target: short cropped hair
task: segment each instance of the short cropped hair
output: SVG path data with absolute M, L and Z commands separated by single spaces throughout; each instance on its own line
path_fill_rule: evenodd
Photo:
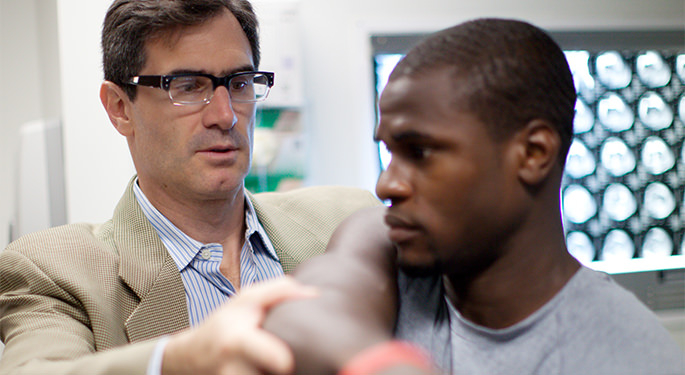
M 516 131 L 534 119 L 545 119 L 556 127 L 561 139 L 560 162 L 563 167 L 573 135 L 573 122 L 576 93 L 571 72 L 563 52 L 550 36 L 537 27 L 522 21 L 490 18 L 472 20 L 432 34 L 409 51 L 405 57 L 400 61 L 389 78 L 426 73 L 439 68 L 450 68 L 453 72 L 455 110 L 463 110 L 474 114 L 488 126 L 491 135 L 497 140 L 506 139 Z
M 108 10 L 103 24 L 102 37 L 102 46 L 104 78 L 119 85 L 127 94 L 132 101 L 136 95 L 136 87 L 126 84 L 131 77 L 138 75 L 145 65 L 146 59 L 145 43 L 150 39 L 172 33 L 180 28 L 202 24 L 221 14 L 224 10 L 228 10 L 236 17 L 250 44 L 254 65 L 258 67 L 260 59 L 258 28 L 258 22 L 252 6 L 248 0 L 115 0 Z

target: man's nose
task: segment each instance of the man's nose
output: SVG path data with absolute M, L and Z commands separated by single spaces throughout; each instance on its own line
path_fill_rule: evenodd
M 391 161 L 386 170 L 381 173 L 376 185 L 376 195 L 382 200 L 390 200 L 393 204 L 408 198 L 411 194 L 411 185 L 406 177 L 403 176 Z
M 233 108 L 233 104 L 228 91 L 225 86 L 218 86 L 215 90 L 211 100 L 206 110 L 205 125 L 209 127 L 213 126 L 217 126 L 222 129 L 228 130 L 234 127 L 238 120 L 237 115 Z

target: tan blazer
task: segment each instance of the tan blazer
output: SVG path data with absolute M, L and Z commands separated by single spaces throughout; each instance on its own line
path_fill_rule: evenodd
M 6 345 L 0 361 L 0 373 L 61 374 L 144 374 L 157 337 L 187 328 L 189 321 L 183 285 L 178 269 L 151 225 L 139 207 L 130 184 L 116 208 L 112 219 L 101 225 L 75 224 L 58 227 L 25 236 L 11 243 L 0 255 L 0 338 Z M 316 187 L 285 193 L 267 193 L 250 196 L 260 221 L 269 235 L 286 274 L 306 258 L 322 253 L 333 230 L 347 215 L 361 208 L 380 204 L 369 192 L 351 188 L 333 187 Z

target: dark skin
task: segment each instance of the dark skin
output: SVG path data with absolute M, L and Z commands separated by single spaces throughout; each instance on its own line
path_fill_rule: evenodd
M 381 119 L 377 134 L 393 154 L 392 162 L 380 178 L 376 188 L 378 197 L 392 201 L 386 218 L 391 227 L 390 236 L 398 245 L 400 262 L 416 267 L 438 266 L 447 282 L 449 299 L 466 319 L 490 328 L 503 328 L 523 320 L 555 295 L 580 266 L 566 251 L 559 207 L 559 194 L 562 166 L 559 160 L 560 138 L 552 125 L 543 120 L 533 120 L 504 140 L 494 140 L 478 117 L 466 111 L 455 110 L 450 96 L 451 84 L 446 84 L 449 69 L 437 72 L 414 77 L 401 77 L 389 83 L 380 101 Z
M 362 210 L 352 215 L 340 225 L 330 240 L 325 255 L 313 258 L 300 265 L 292 275 L 297 280 L 305 284 L 315 286 L 320 294 L 317 298 L 286 301 L 274 307 L 268 314 L 263 326 L 266 330 L 276 334 L 289 345 L 295 357 L 295 374 L 307 374 L 334 375 L 351 359 L 362 350 L 391 340 L 396 316 L 397 300 L 396 267 L 397 250 L 387 236 L 388 227 L 384 223 L 385 208 L 380 206 Z M 437 373 L 409 365 L 401 364 L 387 369 L 376 375 L 432 375 Z
M 315 257 L 302 264 L 292 275 L 302 283 L 316 286 L 320 293 L 320 297 L 306 301 L 286 302 L 274 307 L 264 323 L 264 328 L 276 334 L 289 344 L 295 356 L 296 374 L 333 374 L 359 350 L 390 339 L 396 315 L 396 287 L 393 275 L 395 268 L 395 250 L 384 234 L 386 227 L 382 224 L 383 207 L 377 207 L 360 212 L 343 222 L 331 239 L 325 256 Z M 357 238 L 367 238 L 369 247 L 379 251 L 366 251 L 365 247 L 358 246 Z M 350 278 L 362 281 L 358 283 L 349 283 Z M 352 295 L 356 301 L 350 304 Z M 330 331 L 331 336 L 321 334 Z M 319 352 L 331 355 L 320 356 Z
M 525 319 L 554 297 L 579 268 L 579 264 L 566 250 L 561 219 L 559 196 L 562 168 L 559 134 L 547 120 L 534 119 L 502 140 L 495 140 L 480 119 L 474 113 L 454 108 L 452 92 L 451 71 L 445 67 L 420 75 L 391 77 L 380 100 L 381 119 L 376 135 L 393 155 L 392 161 L 377 183 L 377 196 L 392 203 L 384 212 L 385 230 L 377 211 L 356 214 L 334 236 L 346 242 L 335 240 L 329 247 L 332 252 L 318 258 L 315 264 L 302 264 L 295 277 L 336 295 L 334 306 L 322 306 L 328 301 L 316 300 L 290 303 L 290 318 L 281 310 L 274 310 L 268 318 L 266 327 L 285 339 L 294 349 L 298 370 L 315 361 L 332 373 L 353 356 L 353 345 L 358 352 L 391 335 L 394 316 L 388 313 L 388 305 L 378 309 L 361 301 L 395 305 L 397 301 L 382 290 L 368 286 L 394 284 L 396 272 L 387 261 L 396 255 L 399 266 L 441 274 L 445 283 L 448 299 L 465 318 L 476 324 L 495 329 L 508 327 Z M 288 330 L 301 330 L 315 323 L 316 332 L 298 337 L 284 335 L 272 321 L 288 319 Z M 365 269 L 369 272 L 350 273 L 345 267 Z M 319 275 L 326 275 L 326 283 L 317 280 Z M 311 345 L 312 339 L 316 344 L 328 341 L 329 345 Z M 370 263 L 382 259 L 384 266 Z M 344 350 L 337 349 L 340 342 L 345 342 Z M 359 332 L 350 329 L 356 325 L 362 328 Z M 368 229 L 355 232 L 355 226 Z M 390 241 L 398 248 L 394 253 Z M 363 314 L 355 312 L 361 306 Z

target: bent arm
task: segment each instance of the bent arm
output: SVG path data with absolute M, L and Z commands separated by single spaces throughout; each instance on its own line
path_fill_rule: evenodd
M 17 252 L 8 249 L 0 252 L 0 338 L 6 344 L 0 360 L 0 374 L 30 373 L 35 374 L 145 374 L 147 363 L 158 340 L 147 341 L 96 352 L 97 344 L 90 326 L 92 323 L 77 301 L 70 292 L 62 288 L 51 278 L 46 275 L 29 259 Z M 114 342 L 111 346 L 116 346 L 119 342 Z
M 91 375 L 146 374 L 154 351 L 160 342 L 158 337 L 129 344 L 129 336 L 126 331 L 133 309 L 141 307 L 132 298 L 126 299 L 126 288 L 117 288 L 118 282 L 107 282 L 108 288 L 98 284 L 98 280 L 117 280 L 115 274 L 102 272 L 105 267 L 74 267 L 72 272 L 65 271 L 65 267 L 53 266 L 47 250 L 32 252 L 25 241 L 13 245 L 0 253 L 0 338 L 6 345 L 0 361 L 0 374 L 78 374 Z M 198 327 L 170 334 L 162 359 L 161 373 L 204 374 L 286 374 L 291 372 L 292 356 L 284 344 L 260 328 L 263 316 L 274 304 L 292 298 L 305 298 L 311 296 L 307 289 L 287 277 L 242 292 L 216 311 Z M 163 305 L 157 317 L 172 320 L 177 310 L 164 310 Z M 108 262 L 94 262 L 100 266 Z
M 396 317 L 397 299 L 395 249 L 387 237 L 387 228 L 382 220 L 386 208 L 381 206 L 359 211 L 346 219 L 332 235 L 325 254 L 311 259 L 299 266 L 293 275 L 300 282 L 318 287 L 320 291 L 320 298 L 287 302 L 276 307 L 268 314 L 264 327 L 287 342 L 295 355 L 297 373 L 333 374 L 357 353 L 375 344 L 391 339 Z

